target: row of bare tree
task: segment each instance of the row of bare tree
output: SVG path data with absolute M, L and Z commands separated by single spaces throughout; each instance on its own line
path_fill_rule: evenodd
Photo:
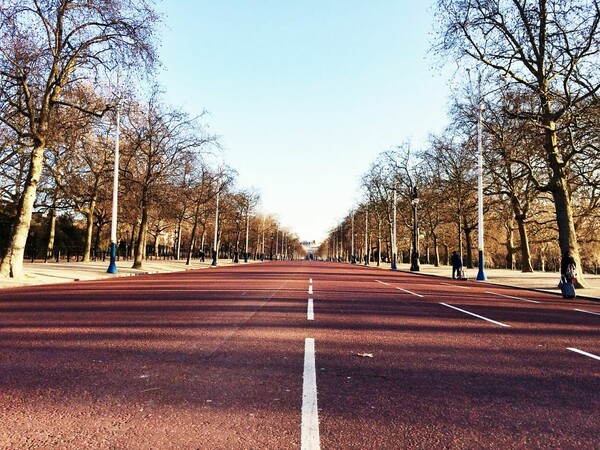
M 108 247 L 115 145 L 120 139 L 118 240 L 127 240 L 133 251 L 134 267 L 140 267 L 150 248 L 157 252 L 160 242 L 173 248 L 175 256 L 201 254 L 212 249 L 207 236 L 217 236 L 217 249 L 224 248 L 237 259 L 242 251 L 256 256 L 301 254 L 299 241 L 288 230 L 279 245 L 280 228 L 274 216 L 257 214 L 258 194 L 235 188 L 235 170 L 207 162 L 219 147 L 217 137 L 208 133 L 201 117 L 191 117 L 183 111 L 164 104 L 160 89 L 151 86 L 146 93 L 135 93 L 132 86 L 137 78 L 139 87 L 149 80 L 156 64 L 155 27 L 160 19 L 145 0 L 103 0 L 83 2 L 74 0 L 24 0 L 1 2 L 0 8 L 0 277 L 19 277 L 23 270 L 23 259 L 33 219 L 43 214 L 47 227 L 46 254 L 52 254 L 55 243 L 57 218 L 68 213 L 83 230 L 82 259 L 90 260 L 92 253 Z M 220 197 L 220 220 L 215 225 L 216 197 Z M 248 250 L 240 241 L 247 236 Z M 117 136 L 116 122 L 121 129 Z
M 422 245 L 417 250 L 422 257 L 438 265 L 440 247 L 444 247 L 443 258 L 447 263 L 448 248 L 464 251 L 467 266 L 473 266 L 473 243 L 477 228 L 477 120 L 481 112 L 484 168 L 486 265 L 514 268 L 516 264 L 524 271 L 558 269 L 562 253 L 572 250 L 579 267 L 588 271 L 595 270 L 600 258 L 596 228 L 600 224 L 597 211 L 600 183 L 600 58 L 600 5 L 596 0 L 485 1 L 438 0 L 437 51 L 440 56 L 458 62 L 458 78 L 449 127 L 441 134 L 432 136 L 427 147 L 414 151 L 408 143 L 381 154 L 364 176 L 362 186 L 364 200 L 353 215 L 369 215 L 369 222 L 354 231 L 368 234 L 355 240 L 362 258 L 368 254 L 392 255 L 392 191 L 398 192 L 399 247 L 408 253 L 412 252 L 413 205 L 410 198 L 414 187 L 419 194 L 418 217 Z M 351 225 L 350 213 L 331 234 L 321 251 L 348 258 L 350 240 Z M 369 243 L 372 237 L 378 238 L 377 247 Z M 583 275 L 578 278 L 582 288 L 585 282 Z

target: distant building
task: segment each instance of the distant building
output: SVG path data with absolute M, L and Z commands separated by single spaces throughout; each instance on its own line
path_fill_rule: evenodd
M 320 243 L 318 243 L 314 240 L 310 241 L 305 241 L 301 242 L 301 244 L 306 252 L 307 256 L 305 257 L 308 259 L 316 259 L 316 252 L 317 252 L 320 245 Z

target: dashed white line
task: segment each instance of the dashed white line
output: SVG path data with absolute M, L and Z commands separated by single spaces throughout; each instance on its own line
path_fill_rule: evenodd
M 313 294 L 313 288 L 312 283 L 310 286 L 309 284 L 308 292 L 309 294 Z
M 386 286 L 389 286 L 389 283 L 384 282 L 379 280 L 374 280 L 377 282 Z
M 413 295 L 419 297 L 424 297 L 424 296 L 413 292 L 399 287 L 396 287 L 397 290 L 401 290 L 402 291 Z
M 493 292 L 486 292 L 484 293 L 502 297 L 527 302 L 539 304 L 541 302 L 537 301 L 531 300 L 518 297 L 501 294 Z
M 455 284 L 443 282 L 439 284 L 455 287 L 463 289 L 470 289 L 470 287 L 458 285 L 459 284 Z
M 505 327 L 509 327 L 511 326 L 500 322 L 498 322 L 493 320 L 477 314 L 464 310 L 448 304 L 439 302 L 442 305 L 451 308 L 464 313 L 481 319 L 495 324 L 501 326 Z
M 308 301 L 307 316 L 307 320 L 314 320 L 313 300 L 314 299 L 310 298 L 309 297 Z
M 320 441 L 318 415 L 316 378 L 315 351 L 315 342 L 313 338 L 305 338 L 305 357 L 304 362 L 303 385 L 302 415 L 301 428 L 301 450 L 316 450 L 320 449 Z
M 589 314 L 597 315 L 600 316 L 600 313 L 596 312 L 588 311 L 579 309 L 575 309 L 575 311 L 581 312 Z
M 600 360 L 600 356 L 596 355 L 580 350 L 576 348 L 567 348 L 567 350 L 589 357 L 593 359 Z

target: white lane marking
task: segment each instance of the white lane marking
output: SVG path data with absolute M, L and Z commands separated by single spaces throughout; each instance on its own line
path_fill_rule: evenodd
M 312 284 L 313 282 L 312 278 L 309 279 L 309 284 Z
M 588 357 L 589 357 L 593 359 L 600 360 L 600 356 L 596 355 L 580 350 L 576 348 L 568 348 L 566 349 Z
M 599 315 L 600 317 L 600 313 L 596 312 L 588 311 L 579 309 L 575 309 L 575 311 L 591 314 L 595 315 Z
M 384 285 L 389 286 L 389 283 L 384 282 L 379 280 L 374 280 L 377 282 Z
M 309 294 L 313 294 L 313 286 L 311 285 L 309 285 L 308 292 Z
M 441 305 L 457 310 L 464 313 L 481 319 L 504 327 L 509 327 L 511 326 L 500 322 L 498 322 L 493 320 L 462 309 L 456 307 L 445 303 L 440 303 Z
M 470 287 L 458 285 L 456 284 L 442 282 L 442 283 L 439 284 L 455 287 L 463 289 L 470 289 Z
M 314 320 L 313 300 L 314 299 L 310 298 L 309 297 L 308 301 L 307 316 L 307 320 Z
M 501 294 L 493 292 L 486 292 L 484 293 L 502 297 L 527 302 L 539 304 L 541 302 L 537 301 L 531 300 L 518 297 Z
M 424 296 L 413 292 L 399 287 L 394 287 L 398 290 L 400 290 L 402 291 L 413 295 L 419 297 L 424 297 Z
M 315 351 L 315 340 L 312 338 L 305 338 L 305 352 L 303 382 L 302 417 L 301 428 L 301 450 L 316 450 L 320 449 L 320 443 L 318 413 L 316 378 Z

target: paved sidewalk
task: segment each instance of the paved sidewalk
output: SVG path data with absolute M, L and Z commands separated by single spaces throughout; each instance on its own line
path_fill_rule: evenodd
M 554 293 L 560 296 L 560 290 L 558 286 L 560 275 L 555 272 L 543 272 L 523 273 L 519 271 L 515 271 L 503 269 L 485 269 L 487 281 L 476 281 L 478 269 L 466 269 L 468 280 L 465 282 L 486 283 L 510 286 L 519 288 L 539 290 Z M 585 289 L 578 289 L 576 296 L 600 300 L 600 275 L 585 274 L 585 280 L 589 287 Z M 443 266 L 435 267 L 431 265 L 424 264 L 420 266 L 420 273 L 427 275 L 443 277 L 451 279 L 452 270 L 450 266 Z M 405 271 L 409 271 L 411 265 L 407 264 L 399 264 L 398 270 Z M 382 264 L 381 268 L 389 270 L 390 264 Z
M 211 268 L 210 259 L 205 262 L 192 261 L 191 266 L 187 266 L 184 261 L 163 260 L 149 261 L 144 261 L 142 270 L 131 269 L 132 260 L 117 262 L 118 274 L 107 274 L 108 261 L 99 261 L 87 263 L 77 262 L 38 262 L 32 263 L 27 261 L 24 265 L 24 277 L 20 279 L 0 279 L 0 288 L 5 288 L 34 285 L 39 285 L 138 275 L 143 274 L 162 273 Z M 546 272 L 523 273 L 519 271 L 513 271 L 502 269 L 486 269 L 487 281 L 483 282 L 474 281 L 477 275 L 477 269 L 467 269 L 468 282 L 497 284 L 529 289 L 541 290 L 561 294 L 557 286 L 559 278 L 558 273 Z M 591 298 L 600 300 L 600 275 L 585 274 L 586 281 L 590 287 L 586 289 L 579 289 L 577 293 L 579 297 Z M 436 266 L 423 264 L 419 273 L 426 275 L 451 278 L 451 266 Z M 244 266 L 244 262 L 235 265 L 230 259 L 218 261 L 218 266 Z M 401 271 L 409 271 L 409 264 L 400 264 L 397 268 Z M 389 270 L 390 265 L 384 263 L 379 267 L 383 270 Z M 369 267 L 376 267 L 373 263 Z
M 144 274 L 162 273 L 211 268 L 211 259 L 206 259 L 205 263 L 193 260 L 190 266 L 187 266 L 185 260 L 153 260 L 143 261 L 143 269 L 132 269 L 133 259 L 116 261 L 118 274 L 110 274 L 106 272 L 110 261 L 96 261 L 87 263 L 79 262 L 49 262 L 37 261 L 33 263 L 29 261 L 24 263 L 24 276 L 19 279 L 6 279 L 0 278 L 0 288 L 4 288 L 61 283 L 77 281 L 94 280 Z M 217 266 L 245 265 L 243 261 L 236 265 L 230 260 L 220 259 Z

